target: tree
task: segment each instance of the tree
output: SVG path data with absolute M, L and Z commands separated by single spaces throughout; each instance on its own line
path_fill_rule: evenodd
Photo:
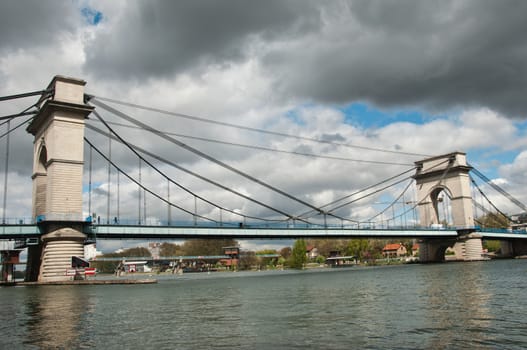
M 359 261 L 363 259 L 366 255 L 370 247 L 367 239 L 350 239 L 346 248 L 346 254 L 348 255 L 355 256 Z
M 256 256 L 258 260 L 258 264 L 262 266 L 271 267 L 276 266 L 277 261 L 277 257 L 264 257 L 261 255 L 273 255 L 277 254 L 277 251 L 272 249 L 263 249 L 265 250 L 256 251 Z
M 178 256 L 182 255 L 183 251 L 182 247 L 180 245 L 167 242 L 165 242 L 160 245 L 160 256 L 167 257 L 174 256 Z
M 240 255 L 238 266 L 240 270 L 247 270 L 251 269 L 252 266 L 257 265 L 258 261 L 258 260 L 254 251 L 247 251 Z
M 184 255 L 190 256 L 209 255 L 223 255 L 224 251 L 224 247 L 232 246 L 236 246 L 238 245 L 237 241 L 230 239 L 192 239 L 184 242 L 182 247 Z
M 304 265 L 307 261 L 306 249 L 307 247 L 305 240 L 301 239 L 295 241 L 290 259 L 290 267 L 297 269 L 300 269 L 304 267 Z
M 292 251 L 291 247 L 283 247 L 279 252 L 280 256 L 287 260 L 291 256 L 292 252 Z
M 257 251 L 256 250 L 256 254 L 259 255 L 273 254 L 277 254 L 277 251 L 273 249 L 265 249 Z
M 501 252 L 501 242 L 497 240 L 484 240 L 483 243 L 483 248 L 487 249 L 489 251 L 487 252 L 492 252 L 497 253 Z
M 119 255 L 125 257 L 150 257 L 151 253 L 147 248 L 143 247 L 136 247 L 134 248 L 129 248 L 122 251 Z
M 101 256 L 104 258 L 109 258 L 132 257 L 151 257 L 151 252 L 147 248 L 143 247 L 135 247 L 126 249 L 119 253 L 108 253 Z M 120 263 L 120 261 L 95 261 L 91 263 L 92 267 L 96 267 L 100 271 L 104 273 L 113 273 L 117 267 Z
M 475 220 L 484 228 L 508 228 L 510 225 L 509 219 L 504 215 L 500 213 L 496 213 L 490 212 Z
M 318 254 L 326 257 L 330 257 L 331 253 L 337 251 L 343 253 L 346 249 L 347 243 L 348 245 L 348 240 L 338 239 L 310 239 L 305 243 L 308 245 L 313 246 L 317 248 Z

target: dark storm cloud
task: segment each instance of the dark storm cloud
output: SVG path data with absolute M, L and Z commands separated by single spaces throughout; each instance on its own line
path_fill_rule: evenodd
M 164 77 L 214 65 L 219 66 L 233 64 L 252 57 L 259 60 L 268 76 L 274 80 L 276 92 L 285 97 L 302 98 L 324 103 L 347 103 L 358 100 L 371 102 L 384 107 L 416 105 L 437 110 L 459 107 L 486 106 L 512 117 L 527 117 L 527 35 L 527 2 L 519 0 L 447 1 L 351 1 L 316 2 L 298 1 L 263 1 L 249 2 L 239 0 L 215 2 L 202 1 L 180 2 L 129 2 L 118 23 L 113 23 L 110 31 L 98 35 L 86 48 L 87 60 L 85 68 L 96 75 L 122 80 Z
M 486 106 L 499 111 L 511 117 L 527 117 L 527 111 L 527 36 L 526 1 L 504 1 L 358 1 L 350 2 L 348 17 L 341 15 L 332 19 L 336 23 L 328 23 L 329 27 L 334 26 L 335 32 L 325 35 L 317 45 L 307 46 L 299 53 L 297 46 L 292 50 L 274 50 L 264 59 L 269 71 L 280 72 L 287 78 L 279 81 L 277 85 L 285 94 L 298 95 L 318 101 L 334 103 L 347 103 L 354 100 L 366 100 L 381 106 L 419 105 L 441 110 L 454 107 Z
M 129 4 L 118 25 L 109 32 L 100 35 L 86 47 L 87 69 L 101 76 L 112 76 L 118 79 L 152 77 L 161 77 L 209 64 L 220 65 L 227 64 L 241 60 L 246 56 L 251 37 L 256 36 L 271 41 L 307 32 L 318 25 L 318 12 L 313 10 L 308 1 L 262 1 L 248 2 L 243 0 L 231 1 L 188 1 L 184 2 L 152 1 Z
M 77 9 L 68 2 L 62 1 L 22 1 L 4 1 L 0 6 L 0 51 L 26 49 L 53 44 L 59 38 L 59 34 L 63 32 L 74 32 L 77 24 L 76 20 L 78 17 Z

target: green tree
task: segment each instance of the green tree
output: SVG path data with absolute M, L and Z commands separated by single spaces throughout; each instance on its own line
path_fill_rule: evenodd
M 277 258 L 273 257 L 264 257 L 260 255 L 266 255 L 277 254 L 277 251 L 272 249 L 265 249 L 256 252 L 256 255 L 258 259 L 258 264 L 262 266 L 269 267 L 271 267 L 276 266 L 277 260 Z
M 290 267 L 297 269 L 302 269 L 307 261 L 306 248 L 307 246 L 305 240 L 301 239 L 295 241 L 290 259 Z
M 366 255 L 370 248 L 370 246 L 367 239 L 350 239 L 346 248 L 346 255 L 348 255 L 355 256 L 359 261 L 363 259 Z
M 345 252 L 349 240 L 337 239 L 310 239 L 306 241 L 306 245 L 316 247 L 318 251 L 318 254 L 328 257 L 331 255 L 331 252 L 337 251 L 341 253 L 341 254 Z
M 315 258 L 315 262 L 319 264 L 321 264 L 325 263 L 326 259 L 323 255 L 319 255 Z
M 207 255 L 223 255 L 224 251 L 224 247 L 232 246 L 236 246 L 238 245 L 237 241 L 230 239 L 192 239 L 184 242 L 182 248 L 184 255 L 192 256 Z
M 257 255 L 272 254 L 277 254 L 277 251 L 273 249 L 265 249 L 257 251 L 256 252 Z
M 501 250 L 501 242 L 497 240 L 484 240 L 483 243 L 483 248 L 488 249 L 488 252 L 492 252 L 499 253 Z
M 504 215 L 500 213 L 496 213 L 490 212 L 475 220 L 478 223 L 484 228 L 507 228 L 510 226 L 510 222 L 508 218 Z

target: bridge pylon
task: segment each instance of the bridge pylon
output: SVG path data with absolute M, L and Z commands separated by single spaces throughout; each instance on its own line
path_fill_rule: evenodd
M 86 83 L 82 80 L 61 76 L 55 76 L 47 89 L 52 92 L 50 98 L 41 101 L 40 110 L 26 130 L 34 136 L 33 185 L 33 216 L 40 228 L 42 234 L 39 246 L 29 246 L 26 279 L 30 281 L 57 281 L 70 279 L 65 270 L 71 269 L 71 256 L 84 257 L 84 244 L 86 237 L 83 233 L 82 184 L 84 157 L 84 122 L 94 108 L 84 103 L 84 87 Z
M 447 154 L 434 157 L 415 162 L 417 169 L 414 179 L 416 180 L 419 213 L 421 225 L 428 227 L 441 224 L 439 220 L 439 205 L 441 192 L 445 192 L 450 199 L 452 223 L 459 233 L 458 239 L 454 241 L 442 240 L 432 240 L 424 239 L 420 244 L 420 260 L 424 262 L 443 261 L 445 250 L 449 247 L 453 248 L 456 259 L 468 261 L 483 260 L 481 236 L 475 233 L 471 190 L 469 173 L 472 168 L 466 161 L 466 154 L 461 152 L 453 152 Z

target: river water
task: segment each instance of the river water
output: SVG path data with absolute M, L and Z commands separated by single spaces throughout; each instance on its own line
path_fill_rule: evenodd
M 0 349 L 523 349 L 527 348 L 527 260 L 502 260 L 485 262 L 432 264 L 319 270 L 188 274 L 181 276 L 159 277 L 159 283 L 152 285 L 121 285 L 6 287 L 0 288 Z

